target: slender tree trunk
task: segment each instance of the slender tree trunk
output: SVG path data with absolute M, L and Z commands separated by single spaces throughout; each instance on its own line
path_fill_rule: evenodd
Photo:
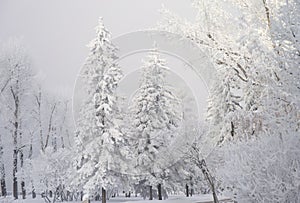
M 102 190 L 102 203 L 106 203 L 106 191 L 103 187 Z
M 149 190 L 150 194 L 148 195 L 150 195 L 149 200 L 153 200 L 153 197 L 152 186 L 149 186 Z
M 25 182 L 23 179 L 21 182 L 21 189 L 22 195 L 22 199 L 26 199 L 26 195 Z M 23 166 L 23 152 L 21 156 L 22 156 L 21 162 Z
M 23 181 L 21 181 L 21 184 L 22 196 L 23 199 L 26 199 L 26 193 L 25 186 L 25 182 Z
M 16 177 L 17 172 L 18 154 L 18 140 L 19 122 L 19 109 L 20 111 L 19 100 L 18 92 L 19 90 L 19 82 L 17 79 L 16 84 L 16 92 L 11 86 L 10 88 L 11 92 L 14 102 L 14 112 L 13 127 L 14 127 L 12 136 L 13 140 L 13 173 L 12 171 L 13 179 L 13 197 L 16 199 L 18 199 L 18 188 L 17 175 Z
M 194 177 L 190 176 L 190 195 L 192 198 L 193 194 L 193 178 Z
M 0 137 L 0 180 L 1 192 L 1 196 L 6 196 L 7 194 L 6 188 L 5 173 L 5 169 L 3 159 L 3 147 L 1 138 L 1 134 Z
M 20 165 L 21 169 L 23 168 L 24 164 L 24 158 L 23 149 L 19 149 Z M 25 199 L 26 197 L 25 183 L 22 177 L 21 184 L 21 189 L 22 195 L 22 199 Z M 20 131 L 20 143 L 22 143 L 22 134 L 21 130 Z M 21 129 L 21 122 L 20 123 L 20 129 Z
M 158 199 L 161 200 L 162 200 L 162 191 L 161 184 L 158 184 L 157 189 L 158 187 Z
M 32 194 L 32 198 L 35 199 L 36 197 L 35 189 L 33 187 Z
M 214 189 L 213 194 L 214 203 L 219 203 L 219 201 L 216 194 L 215 190 Z
M 217 197 L 214 183 L 213 178 L 210 173 L 206 165 L 206 163 L 204 159 L 199 163 L 199 165 L 200 167 L 210 186 L 213 194 L 214 203 L 219 203 L 219 201 Z
M 262 0 L 263 2 L 263 3 L 265 10 L 267 21 L 269 30 L 270 29 L 271 29 L 270 13 L 269 6 L 268 8 L 266 0 Z
M 68 102 L 65 102 L 64 114 L 63 119 L 60 125 L 59 132 L 58 134 L 60 135 L 61 143 L 61 147 L 64 148 L 65 148 L 65 143 L 63 133 L 64 135 L 63 130 L 65 125 L 68 109 Z
M 51 112 L 48 124 L 48 129 L 45 142 L 44 148 L 45 150 L 48 146 L 51 132 L 53 128 L 53 119 L 54 113 L 56 109 L 56 103 L 54 103 L 51 109 Z
M 230 132 L 232 137 L 234 137 L 235 133 L 235 129 L 234 131 L 235 128 L 233 122 L 231 122 L 231 131 Z
M 53 203 L 55 203 L 56 197 L 56 195 L 57 197 L 56 192 L 54 192 Z M 47 198 L 47 195 L 46 196 Z
M 211 188 L 213 195 L 214 203 L 219 203 L 216 193 L 215 186 L 211 178 L 211 177 L 206 176 Z
M 0 182 L 1 192 L 1 196 L 6 196 L 6 189 L 5 174 L 5 170 L 3 160 L 3 146 L 1 137 L 1 133 L 0 135 Z M 1 94 L 4 90 L 8 83 L 8 82 L 4 85 L 1 90 L 0 93 Z M 8 81 L 9 81 L 10 80 L 6 80 Z
M 83 201 L 83 191 L 81 191 L 80 196 L 80 200 Z
M 18 156 L 17 158 L 18 153 L 17 144 L 16 145 L 17 141 L 16 142 L 17 138 L 16 137 L 14 142 L 13 159 L 13 197 L 16 199 L 18 199 L 18 185 L 17 178 L 16 173 L 17 175 L 17 170 Z
M 17 145 L 18 129 L 18 123 L 19 122 L 15 121 L 14 126 L 15 126 L 14 133 L 14 139 L 13 144 L 14 142 L 13 159 L 13 197 L 16 199 L 18 199 L 18 187 L 17 176 L 16 176 L 18 169 L 17 171 L 18 159 L 18 152 Z M 17 114 L 16 112 L 15 114 Z M 17 110 L 16 111 L 17 113 Z
M 6 186 L 5 177 L 6 176 L 2 177 L 0 181 L 1 187 L 1 192 L 2 192 L 1 196 L 6 196 L 7 195 Z
M 64 139 L 62 135 L 61 136 L 61 144 L 63 146 L 61 146 L 63 150 L 65 148 Z
M 15 146 L 15 149 L 13 151 L 13 197 L 16 199 L 18 199 L 18 184 L 16 175 L 17 173 L 17 150 Z
M 30 132 L 31 137 L 30 146 L 28 154 L 28 158 L 30 161 L 31 162 L 32 162 L 33 148 L 33 143 L 32 145 L 33 141 L 33 134 L 34 133 Z M 37 197 L 36 196 L 35 189 L 33 184 L 33 180 L 31 178 L 30 182 L 31 180 L 32 192 L 31 190 L 32 194 L 32 197 L 33 199 Z
M 186 197 L 189 197 L 189 187 L 187 183 L 186 186 Z
M 55 132 L 54 133 L 54 137 L 52 143 L 54 152 L 57 152 L 57 140 Z M 54 129 L 55 131 L 55 128 Z

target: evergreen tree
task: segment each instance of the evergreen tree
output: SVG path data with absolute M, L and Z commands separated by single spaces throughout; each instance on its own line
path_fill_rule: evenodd
M 158 174 L 154 174 L 161 171 L 159 164 L 159 160 L 164 157 L 159 157 L 159 151 L 167 147 L 172 137 L 171 131 L 178 127 L 182 118 L 182 112 L 179 112 L 180 101 L 174 93 L 167 87 L 165 79 L 165 72 L 170 69 L 166 65 L 166 61 L 159 56 L 158 52 L 155 48 L 151 52 L 146 61 L 144 61 L 143 68 L 143 74 L 140 87 L 133 99 L 133 105 L 130 107 L 132 115 L 132 125 L 134 137 L 134 153 L 136 156 L 136 165 L 140 168 L 142 173 L 146 171 L 146 175 L 145 179 L 149 181 L 150 187 L 150 200 L 152 191 L 151 180 Z
M 120 160 L 116 157 L 120 155 L 118 146 L 122 143 L 122 134 L 115 120 L 116 107 L 116 98 L 115 91 L 122 76 L 122 73 L 119 66 L 114 62 L 117 58 L 116 52 L 117 48 L 110 42 L 110 34 L 103 24 L 102 19 L 100 19 L 99 24 L 96 28 L 96 38 L 92 40 L 89 46 L 90 50 L 90 54 L 86 60 L 82 77 L 85 83 L 84 84 L 87 95 L 81 108 L 78 122 L 76 139 L 78 154 L 76 167 L 77 169 L 77 176 L 73 182 L 82 186 L 86 194 L 91 195 L 99 194 L 101 187 L 104 194 L 107 189 L 113 185 L 116 180 L 113 170 Z

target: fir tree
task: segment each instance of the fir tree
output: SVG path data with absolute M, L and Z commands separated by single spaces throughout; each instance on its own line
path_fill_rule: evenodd
M 85 87 L 87 95 L 81 108 L 77 129 L 77 135 L 76 139 L 78 152 L 77 162 L 76 166 L 77 170 L 77 178 L 72 182 L 83 186 L 84 192 L 90 195 L 98 194 L 101 188 L 104 193 L 109 187 L 113 185 L 116 180 L 113 170 L 115 164 L 118 160 L 118 146 L 122 141 L 122 134 L 115 120 L 116 106 L 116 99 L 115 91 L 122 76 L 121 68 L 114 62 L 117 58 L 116 52 L 117 48 L 110 42 L 110 34 L 103 24 L 102 19 L 100 19 L 99 24 L 96 28 L 96 38 L 89 43 L 90 53 L 85 63 L 82 77 L 85 83 Z
M 136 164 L 144 173 L 146 170 L 146 179 L 150 181 L 149 184 L 151 185 L 151 181 L 158 171 L 162 171 L 159 167 L 158 160 L 163 157 L 159 157 L 159 151 L 168 146 L 172 135 L 170 132 L 178 127 L 182 118 L 182 114 L 178 111 L 180 103 L 180 101 L 174 93 L 167 86 L 165 80 L 165 72 L 170 69 L 166 65 L 166 61 L 159 56 L 158 51 L 154 49 L 151 52 L 146 61 L 144 61 L 143 68 L 143 75 L 139 89 L 134 97 L 132 106 L 130 107 L 133 119 L 134 143 L 135 148 L 133 149 L 136 156 Z M 150 200 L 151 198 L 151 186 L 150 185 Z

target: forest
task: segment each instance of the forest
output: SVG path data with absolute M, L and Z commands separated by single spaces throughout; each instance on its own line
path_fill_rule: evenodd
M 162 40 L 183 52 L 189 53 L 185 45 L 193 46 L 193 53 L 199 53 L 197 64 L 210 63 L 199 67 L 191 62 L 196 74 L 205 72 L 213 74 L 202 75 L 207 89 L 203 90 L 196 86 L 188 90 L 180 87 L 171 79 L 175 70 L 162 42 L 154 40 L 138 58 L 138 87 L 130 97 L 120 93 L 120 89 L 129 73 L 124 70 L 122 50 L 106 26 L 106 19 L 100 17 L 92 40 L 88 44 L 88 52 L 77 79 L 73 99 L 50 91 L 44 87 L 23 40 L 14 36 L 0 45 L 0 202 L 60 202 L 132 202 L 136 201 L 147 202 L 177 202 L 199 202 L 204 197 L 209 197 L 211 202 L 300 202 L 300 31 L 300 2 L 296 0 L 192 0 L 191 5 L 197 14 L 192 22 L 163 6 L 160 11 L 160 20 L 150 29 L 142 33 L 163 36 Z M 187 91 L 208 91 L 204 115 L 198 115 L 197 102 Z M 127 43 L 139 45 L 138 39 Z M 190 79 L 181 77 L 186 83 Z

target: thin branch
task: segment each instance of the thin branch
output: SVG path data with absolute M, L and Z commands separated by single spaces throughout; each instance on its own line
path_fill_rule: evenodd
M 54 112 L 56 108 L 56 104 L 55 102 L 52 108 L 49 121 L 48 126 L 48 130 L 45 144 L 44 149 L 47 148 L 49 141 L 50 134 L 52 127 L 52 123 L 53 125 L 52 121 Z

